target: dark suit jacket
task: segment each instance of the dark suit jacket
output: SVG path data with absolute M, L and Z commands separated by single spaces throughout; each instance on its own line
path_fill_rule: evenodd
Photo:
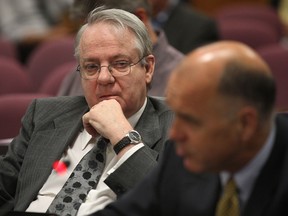
M 218 175 L 209 173 L 199 174 L 194 174 L 188 171 L 183 167 L 182 160 L 176 155 L 173 143 L 168 143 L 163 158 L 156 168 L 138 185 L 134 189 L 127 193 L 121 198 L 103 210 L 94 214 L 96 216 L 117 216 L 115 215 L 139 216 L 214 216 L 215 207 L 220 194 L 220 181 Z M 281 116 L 277 117 L 276 139 L 270 156 L 260 173 L 257 179 L 251 195 L 242 215 L 247 216 L 274 216 L 288 215 L 288 133 L 288 113 L 285 117 Z
M 73 142 L 83 127 L 81 118 L 84 113 L 88 111 L 88 106 L 83 96 L 77 96 L 73 97 L 60 97 L 40 99 L 35 100 L 28 109 L 22 121 L 22 128 L 19 136 L 14 139 L 10 145 L 7 155 L 0 159 L 0 210 L 7 210 L 13 209 L 22 211 L 26 209 L 36 196 L 52 171 L 52 166 L 53 162 L 61 157 L 67 146 Z M 166 139 L 173 116 L 171 111 L 167 108 L 163 101 L 153 98 L 148 98 L 147 105 L 135 128 L 139 131 L 142 136 L 145 147 L 140 149 L 105 180 L 106 184 L 118 195 L 122 194 L 147 174 L 150 169 L 155 166 L 159 154 Z
M 171 45 L 180 51 L 185 54 L 202 45 L 210 43 L 219 40 L 219 36 L 217 23 L 211 18 L 192 9 L 188 6 L 183 3 L 179 3 L 175 8 L 173 8 L 168 18 L 163 27 L 164 32 L 165 32 L 169 42 Z

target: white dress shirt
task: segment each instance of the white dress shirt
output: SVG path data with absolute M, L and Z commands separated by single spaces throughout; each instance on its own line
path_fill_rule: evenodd
M 73 145 L 69 146 L 66 152 L 62 156 L 61 161 L 69 161 L 70 164 L 66 172 L 62 174 L 60 174 L 53 170 L 52 171 L 46 182 L 40 190 L 36 200 L 32 202 L 25 212 L 46 212 L 55 197 L 61 189 L 68 178 L 76 166 L 85 154 L 92 149 L 94 145 L 97 141 L 85 130 L 82 130 L 79 134 Z M 106 161 L 104 171 L 102 175 L 96 188 L 91 190 L 88 194 L 85 202 L 81 205 L 77 214 L 79 216 L 88 215 L 99 210 L 104 208 L 108 204 L 116 200 L 117 198 L 116 194 L 104 183 L 104 180 L 120 166 L 124 162 L 139 149 L 145 145 L 141 143 L 136 145 L 127 151 L 118 161 L 112 145 L 109 143 L 106 152 Z M 134 129 L 136 124 L 141 116 L 145 108 L 147 103 L 147 98 L 144 104 L 139 111 L 128 119 L 129 122 Z

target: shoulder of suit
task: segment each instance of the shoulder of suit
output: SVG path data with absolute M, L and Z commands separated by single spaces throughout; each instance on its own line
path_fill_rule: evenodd
M 148 96 L 148 103 L 151 103 L 155 110 L 159 111 L 160 112 L 164 112 L 169 111 L 167 112 L 172 112 L 169 107 L 166 103 L 165 97 L 152 96 Z
M 59 108 L 63 109 L 67 108 L 68 109 L 72 109 L 76 107 L 79 108 L 84 107 L 82 108 L 87 108 L 88 106 L 84 96 L 61 96 L 59 97 L 53 97 L 41 98 L 37 98 L 35 101 L 35 106 L 40 107 L 40 109 L 59 109 Z
M 76 103 L 83 102 L 81 103 L 85 102 L 86 103 L 85 97 L 83 96 L 60 96 L 56 97 L 49 97 L 41 98 L 37 98 L 37 101 L 40 103 L 50 103 L 48 104 L 55 103 L 72 103 L 70 104 Z

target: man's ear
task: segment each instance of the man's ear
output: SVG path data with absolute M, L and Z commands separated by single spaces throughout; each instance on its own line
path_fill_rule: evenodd
M 145 65 L 146 73 L 145 75 L 146 83 L 151 83 L 153 77 L 155 65 L 155 57 L 152 55 L 148 55 L 146 58 L 146 60 L 147 64 Z
M 134 13 L 145 25 L 148 21 L 149 19 L 149 17 L 145 9 L 143 8 L 137 8 Z
M 246 141 L 252 138 L 256 131 L 259 126 L 259 115 L 257 111 L 254 107 L 249 106 L 245 106 L 247 107 L 242 108 L 238 115 L 239 115 L 241 130 L 242 128 L 242 136 L 241 136 L 243 141 Z

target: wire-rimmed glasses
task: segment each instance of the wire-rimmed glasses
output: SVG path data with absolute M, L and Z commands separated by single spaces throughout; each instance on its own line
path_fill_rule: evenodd
M 107 67 L 108 70 L 113 77 L 118 77 L 128 75 L 131 71 L 131 67 L 136 65 L 142 61 L 142 59 L 146 57 L 146 56 L 141 57 L 136 63 L 129 63 L 131 62 L 125 60 L 117 61 L 113 62 L 107 66 L 102 66 L 98 64 L 92 63 L 94 64 L 88 64 L 83 67 L 82 68 L 79 64 L 77 67 L 77 70 L 80 74 L 81 78 L 89 80 L 96 79 L 98 78 L 100 72 L 102 67 Z

